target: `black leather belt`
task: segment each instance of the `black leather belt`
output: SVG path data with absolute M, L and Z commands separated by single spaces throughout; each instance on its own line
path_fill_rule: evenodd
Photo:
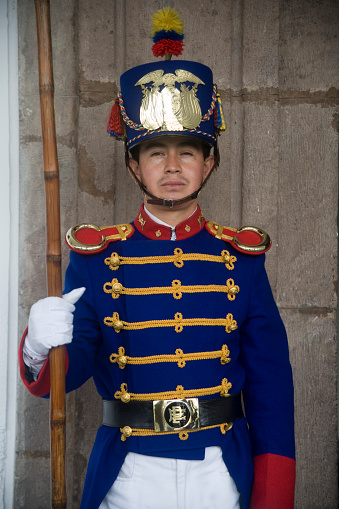
M 241 399 L 241 393 L 235 395 L 231 395 L 214 399 L 202 400 L 194 398 L 154 401 L 131 401 L 125 404 L 119 400 L 103 400 L 103 424 L 107 426 L 122 428 L 128 426 L 132 428 L 149 429 L 160 432 L 167 431 L 177 431 L 189 429 L 197 429 L 209 426 L 220 425 L 224 423 L 230 423 L 244 416 Z

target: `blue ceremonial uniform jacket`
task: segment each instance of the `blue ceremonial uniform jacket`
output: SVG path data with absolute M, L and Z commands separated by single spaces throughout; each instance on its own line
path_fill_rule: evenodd
M 84 295 L 76 305 L 74 316 L 74 335 L 72 343 L 67 345 L 68 367 L 66 378 L 66 391 L 74 390 L 92 376 L 100 396 L 105 399 L 119 399 L 126 394 L 133 399 L 169 399 L 179 397 L 217 398 L 229 394 L 242 393 L 246 417 L 236 421 L 228 432 L 220 426 L 189 432 L 184 436 L 178 433 L 123 437 L 120 429 L 104 426 L 99 428 L 89 462 L 81 509 L 97 509 L 114 481 L 128 451 L 144 454 L 189 459 L 203 459 L 205 446 L 221 446 L 225 463 L 239 490 L 243 509 L 249 508 L 253 481 L 253 457 L 273 456 L 294 459 L 293 398 L 292 376 L 285 330 L 271 292 L 264 265 L 264 255 L 253 256 L 235 249 L 232 244 L 208 231 L 200 209 L 177 229 L 178 240 L 171 242 L 169 228 L 154 223 L 142 209 L 134 224 L 137 230 L 125 240 L 115 240 L 91 255 L 72 252 L 66 275 L 65 293 L 79 287 L 87 287 Z

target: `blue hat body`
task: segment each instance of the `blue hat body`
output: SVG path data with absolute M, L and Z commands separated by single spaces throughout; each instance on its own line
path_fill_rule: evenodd
M 157 136 L 179 135 L 197 138 L 212 146 L 215 142 L 216 138 L 214 123 L 214 110 L 216 103 L 216 89 L 213 84 L 213 76 L 210 68 L 197 62 L 176 60 L 167 60 L 149 63 L 135 67 L 125 72 L 120 79 L 121 92 L 119 100 L 120 108 L 125 125 L 128 149 L 144 141 Z

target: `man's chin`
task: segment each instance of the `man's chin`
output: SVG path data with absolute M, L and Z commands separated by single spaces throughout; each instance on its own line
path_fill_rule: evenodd
M 179 200 L 188 196 L 193 193 L 191 193 L 186 190 L 181 188 L 182 189 L 172 190 L 172 189 L 167 192 L 162 192 L 157 195 L 159 198 L 169 200 Z

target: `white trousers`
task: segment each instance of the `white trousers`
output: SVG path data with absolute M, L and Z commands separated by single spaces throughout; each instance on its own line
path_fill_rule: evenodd
M 239 492 L 223 461 L 220 447 L 207 447 L 204 460 L 184 460 L 168 458 L 152 457 L 129 452 L 116 480 L 98 509 L 235 509 L 239 509 Z

